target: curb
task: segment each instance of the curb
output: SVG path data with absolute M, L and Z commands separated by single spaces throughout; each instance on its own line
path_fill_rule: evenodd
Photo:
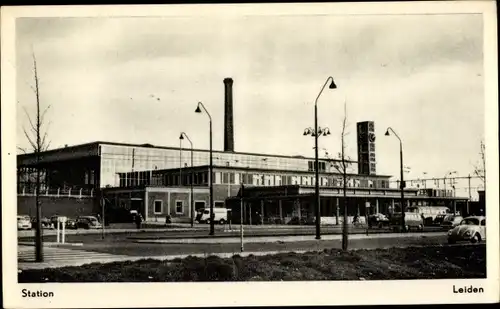
M 293 242 L 314 241 L 329 241 L 342 239 L 342 234 L 324 235 L 322 239 L 318 240 L 311 237 L 310 239 L 305 237 L 314 236 L 314 234 L 310 235 L 291 236 L 289 235 L 257 236 L 250 236 L 244 237 L 244 243 L 255 243 L 278 242 L 289 243 Z M 203 238 L 165 239 L 138 239 L 133 241 L 134 243 L 151 244 L 203 244 L 226 243 L 226 244 L 233 243 L 240 243 L 241 239 L 238 237 L 225 237 L 223 241 L 219 238 L 209 238 L 205 237 Z M 383 233 L 366 235 L 362 234 L 349 234 L 349 239 L 370 239 L 393 238 L 414 238 L 435 237 L 445 235 L 441 232 L 429 232 L 427 233 L 417 233 L 413 234 L 403 233 Z
M 79 246 L 83 246 L 83 243 L 66 243 L 48 242 L 44 242 L 43 245 L 49 247 L 68 247 Z M 26 242 L 22 241 L 24 242 L 18 242 L 18 245 L 29 246 L 35 246 L 35 243 L 31 242 Z

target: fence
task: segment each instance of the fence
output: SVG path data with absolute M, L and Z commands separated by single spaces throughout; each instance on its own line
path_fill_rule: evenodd
M 66 197 L 80 198 L 89 197 L 94 197 L 95 192 L 95 188 L 83 188 L 74 187 L 70 188 L 44 188 L 40 190 L 40 196 L 45 196 Z M 35 196 L 35 188 L 28 188 L 24 187 L 19 189 L 18 190 L 18 195 L 25 196 Z

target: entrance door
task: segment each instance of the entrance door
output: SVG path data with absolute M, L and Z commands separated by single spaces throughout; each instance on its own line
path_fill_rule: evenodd
M 145 217 L 145 210 L 144 203 L 142 199 L 131 199 L 131 210 L 135 210 L 143 216 L 144 219 Z

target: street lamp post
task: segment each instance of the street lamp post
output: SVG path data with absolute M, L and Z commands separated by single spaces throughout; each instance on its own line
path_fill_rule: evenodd
M 198 102 L 197 108 L 196 108 L 195 112 L 197 113 L 201 113 L 203 108 L 203 111 L 208 115 L 209 119 L 209 127 L 210 139 L 209 144 L 210 150 L 209 154 L 210 158 L 209 165 L 209 190 L 210 212 L 210 230 L 209 235 L 214 235 L 214 213 L 213 190 L 213 165 L 212 142 L 212 119 L 210 115 L 204 106 L 202 102 Z
M 318 128 L 318 123 L 317 106 L 318 100 L 324 89 L 330 80 L 329 89 L 336 89 L 337 87 L 334 81 L 333 77 L 329 76 L 324 84 L 315 100 L 314 111 L 314 130 L 306 129 L 303 135 L 310 135 L 314 136 L 315 140 L 315 174 L 316 178 L 315 183 L 315 197 L 316 203 L 315 207 L 316 217 L 316 239 L 321 239 L 320 228 L 320 204 L 319 181 L 319 168 L 318 139 L 321 134 L 326 135 L 330 134 L 329 130 L 323 129 L 327 131 L 322 131 L 321 128 Z
M 405 184 L 404 180 L 403 159 L 403 154 L 402 141 L 395 131 L 390 127 L 388 127 L 387 132 L 386 130 L 385 136 L 390 136 L 389 130 L 390 131 L 398 138 L 398 139 L 400 143 L 400 177 L 401 203 L 401 226 L 403 231 L 407 230 L 406 229 L 405 218 L 404 193 Z
M 447 176 L 450 176 L 457 173 L 456 171 L 449 171 L 445 174 L 444 179 L 444 192 L 446 197 L 447 195 L 446 188 L 446 184 Z
M 194 227 L 194 220 L 195 212 L 193 202 L 193 197 L 194 199 L 193 192 L 193 173 L 194 175 L 193 166 L 193 143 L 185 132 L 181 132 L 179 138 L 182 144 L 182 140 L 183 140 L 185 136 L 186 138 L 189 142 L 191 147 L 190 156 L 191 171 L 190 178 L 190 195 L 191 223 L 191 227 Z

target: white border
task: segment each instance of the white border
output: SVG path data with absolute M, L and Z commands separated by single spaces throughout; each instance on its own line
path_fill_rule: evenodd
M 3 269 L 4 303 L 7 308 L 136 307 L 175 307 L 255 305 L 319 305 L 376 304 L 471 303 L 494 302 L 499 300 L 498 220 L 499 216 L 498 146 L 497 37 L 495 1 L 450 1 L 443 2 L 355 3 L 317 4 L 262 4 L 138 6 L 68 6 L 2 7 L 1 13 L 2 115 L 2 205 L 12 205 L 2 208 L 3 220 Z M 15 120 L 9 108 L 15 105 L 15 89 L 12 85 L 16 72 L 11 63 L 15 63 L 15 17 L 98 16 L 206 16 L 224 18 L 246 15 L 290 15 L 402 14 L 425 14 L 429 13 L 482 13 L 484 17 L 484 69 L 486 81 L 485 131 L 488 178 L 487 189 L 488 218 L 487 279 L 457 280 L 368 281 L 308 282 L 296 282 L 254 283 L 138 284 L 134 283 L 118 284 L 113 283 L 57 284 L 17 284 L 16 259 L 15 251 L 17 230 L 13 220 L 16 213 L 16 186 L 12 180 L 16 176 L 15 155 Z M 48 299 L 22 299 L 20 290 L 28 285 L 31 290 L 41 288 L 55 292 L 55 297 Z M 452 285 L 472 285 L 485 287 L 485 294 L 452 294 Z M 141 297 L 122 297 L 125 295 L 141 295 Z M 357 297 L 362 289 L 364 297 Z

